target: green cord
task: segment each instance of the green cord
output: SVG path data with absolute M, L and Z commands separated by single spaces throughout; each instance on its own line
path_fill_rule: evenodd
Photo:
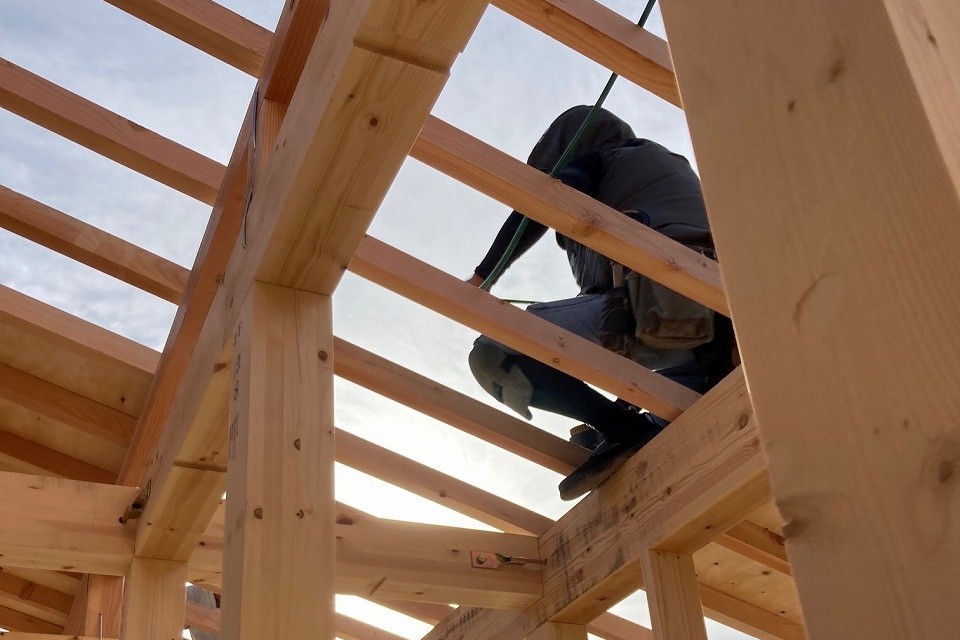
M 616 73 L 612 73 L 600 95 L 585 119 L 548 175 L 555 178 L 565 166 L 573 154 L 585 132 L 595 119 L 601 107 L 611 90 L 618 76 Z M 482 290 L 489 290 L 495 280 L 501 275 L 514 252 L 529 222 L 528 217 L 523 217 L 516 231 L 506 249 L 494 268 L 480 286 Z M 657 0 L 648 0 L 647 4 L 636 26 L 643 28 Z

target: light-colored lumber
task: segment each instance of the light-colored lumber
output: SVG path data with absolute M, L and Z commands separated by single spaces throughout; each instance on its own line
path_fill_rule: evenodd
M 68 595 L 47 587 L 36 584 L 5 571 L 0 571 L 0 595 L 3 600 L 0 604 L 10 607 L 8 602 L 11 598 L 29 606 L 36 611 L 33 615 L 58 623 L 64 623 L 74 598 Z M 53 617 L 47 617 L 48 613 Z
M 118 523 L 120 517 L 137 496 L 137 489 L 6 472 L 0 474 L 0 493 L 4 498 L 0 505 L 0 551 L 4 565 L 38 569 L 66 570 L 114 575 L 123 575 L 132 555 L 134 530 Z
M 217 635 L 219 634 L 221 623 L 221 615 L 219 609 L 211 608 L 192 602 L 187 601 L 185 611 L 185 626 L 193 630 L 194 629 Z
M 522 612 L 481 612 L 463 607 L 435 628 L 426 640 L 459 636 L 473 640 L 517 640 L 547 622 L 586 623 L 641 586 L 641 554 L 649 546 L 680 542 L 684 550 L 707 537 L 721 534 L 731 516 L 729 499 L 745 491 L 748 499 L 733 505 L 745 515 L 758 507 L 767 496 L 764 490 L 764 464 L 756 437 L 756 428 L 742 374 L 738 370 L 725 379 L 618 470 L 610 479 L 585 498 L 540 538 L 540 552 L 549 562 L 544 568 L 544 597 Z M 686 524 L 696 521 L 711 528 L 696 536 L 686 529 Z M 708 523 L 715 514 L 717 526 Z
M 651 617 L 654 640 L 706 640 L 707 637 L 702 608 L 699 597 L 697 579 L 692 558 L 688 555 L 651 549 L 641 556 L 644 583 Z
M 25 569 L 26 568 L 4 567 L 3 571 L 27 581 L 53 590 L 73 598 L 76 594 L 78 590 L 80 582 L 79 574 L 71 574 L 64 572 L 49 571 Z
M 224 172 L 222 165 L 71 92 L 6 60 L 0 59 L 0 106 L 22 117 L 127 167 L 208 204 L 215 202 Z
M 676 106 L 682 106 L 666 42 L 638 26 L 633 22 L 593 0 L 492 0 L 492 4 L 538 30 L 595 61 Z
M 462 481 L 385 449 L 342 430 L 336 430 L 336 460 L 345 465 L 426 498 L 448 508 L 507 532 L 540 535 L 552 523 L 550 519 Z
M 336 636 L 344 640 L 403 640 L 402 637 L 343 614 L 335 613 Z
M 16 404 L 53 420 L 83 431 L 117 444 L 126 445 L 129 441 L 135 428 L 136 419 L 129 415 L 7 365 L 0 363 L 0 398 Z
M 35 442 L 11 432 L 0 430 L 0 451 L 3 455 L 12 457 L 31 468 L 53 475 L 73 480 L 101 483 L 113 483 L 116 478 L 116 473 L 96 466 Z
M 716 543 L 787 575 L 792 575 L 788 558 L 786 554 L 783 536 L 748 521 L 743 521 L 728 530 L 724 535 L 717 538 Z
M 0 633 L 0 637 L 6 638 L 8 640 L 113 640 L 116 636 L 103 636 L 103 639 L 98 636 L 79 636 L 75 634 L 71 634 L 63 635 L 55 633 L 37 633 L 12 631 L 14 632 Z
M 85 575 L 81 581 L 79 590 L 69 611 L 69 616 L 63 630 L 67 634 L 100 636 L 101 631 L 105 637 L 118 637 L 120 632 L 121 612 L 123 589 L 123 578 L 119 576 Z
M 171 35 L 250 75 L 257 77 L 263 68 L 264 58 L 272 37 L 272 32 L 210 0 L 105 0 L 111 4 Z
M 483 1 L 423 3 L 406 0 L 380 0 L 370 3 L 333 2 L 328 20 L 338 26 L 323 30 L 309 48 L 302 78 L 274 144 L 256 147 L 276 149 L 256 175 L 254 194 L 247 219 L 247 245 L 218 246 L 231 258 L 217 271 L 206 272 L 218 287 L 212 301 L 203 290 L 196 294 L 209 311 L 191 315 L 191 331 L 176 323 L 168 344 L 171 366 L 159 375 L 151 407 L 140 424 L 120 480 L 138 477 L 152 460 L 157 464 L 149 473 L 159 494 L 169 498 L 147 505 L 153 513 L 178 512 L 178 519 L 201 525 L 190 534 L 199 537 L 207 510 L 189 511 L 175 500 L 173 464 L 192 442 L 201 441 L 222 447 L 227 437 L 226 426 L 216 420 L 192 425 L 207 394 L 220 355 L 234 327 L 241 300 L 255 275 L 273 282 L 319 292 L 338 283 L 345 264 L 394 176 L 446 78 L 447 71 L 480 17 Z M 215 224 L 209 238 L 221 237 Z M 200 499 L 190 508 L 207 507 Z M 183 539 L 174 548 L 186 549 Z
M 341 339 L 335 339 L 335 346 L 338 356 L 335 362 L 335 373 L 339 376 L 466 432 L 554 471 L 566 475 L 584 461 L 586 456 L 583 449 L 532 425 L 525 421 L 476 400 L 468 396 Z
M 0 186 L 0 226 L 12 232 L 129 284 L 175 304 L 179 304 L 189 275 L 187 269 L 124 240 L 10 189 Z
M 716 588 L 700 584 L 699 588 L 701 604 L 707 616 L 730 627 L 762 640 L 806 640 L 807 636 L 803 626 L 782 616 L 734 597 Z
M 0 627 L 13 630 L 22 630 L 28 633 L 45 634 L 60 632 L 60 626 L 54 623 L 49 622 L 7 607 L 0 606 Z
M 528 640 L 587 640 L 587 628 L 583 625 L 556 623 L 546 623 L 528 635 Z
M 254 282 L 244 304 L 233 338 L 233 394 L 231 399 L 226 543 L 224 551 L 224 636 L 241 640 L 263 638 L 330 638 L 333 633 L 332 611 L 335 543 L 332 516 L 334 500 L 334 468 L 332 304 L 329 297 Z
M 957 338 L 960 222 L 960 55 L 954 35 L 960 28 L 960 13 L 952 0 L 768 2 L 739 0 L 722 4 L 704 1 L 664 3 L 663 8 L 718 249 L 724 257 L 724 276 L 776 502 L 785 521 L 784 533 L 809 638 L 951 638 L 960 626 L 954 588 L 960 578 L 960 422 L 960 342 Z M 879 537 L 866 544 L 863 532 L 876 532 Z
M 350 264 L 351 271 L 432 310 L 447 316 L 519 351 L 668 419 L 675 419 L 696 400 L 698 394 L 631 361 L 534 315 L 527 313 L 369 236 L 364 240 Z
M 581 243 L 658 282 L 725 315 L 729 313 L 717 262 L 698 253 L 491 146 L 432 116 L 426 123 L 411 152 L 411 156 Z
M 124 580 L 122 617 L 119 640 L 175 640 L 182 637 L 185 603 L 186 563 L 139 558 L 134 558 Z

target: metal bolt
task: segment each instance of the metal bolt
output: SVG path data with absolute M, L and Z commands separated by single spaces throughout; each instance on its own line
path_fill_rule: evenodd
M 477 555 L 476 560 L 477 564 L 482 565 L 486 563 L 487 559 L 485 555 Z
M 260 507 L 256 507 L 258 508 L 255 508 L 253 513 L 254 517 L 258 519 L 262 519 L 263 517 L 263 509 Z

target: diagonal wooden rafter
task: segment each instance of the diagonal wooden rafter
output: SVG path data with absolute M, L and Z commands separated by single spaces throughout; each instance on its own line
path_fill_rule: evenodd
M 179 265 L 57 210 L 0 185 L 0 226 L 25 238 L 175 304 L 179 304 L 190 272 Z
M 113 483 L 116 478 L 116 473 L 99 467 L 5 430 L 0 430 L 0 451 L 5 456 L 10 456 L 27 465 L 31 473 L 39 470 L 55 476 L 76 480 L 101 483 Z
M 264 64 L 264 58 L 273 34 L 269 31 L 211 0 L 105 0 L 118 8 L 162 30 L 228 64 L 252 76 L 259 76 Z
M 52 622 L 64 622 L 69 611 L 74 597 L 69 595 L 29 581 L 4 571 L 0 571 L 0 589 L 3 599 L 0 603 L 12 608 L 18 608 L 12 604 L 19 602 L 28 606 L 35 617 L 41 617 Z
M 121 164 L 208 204 L 214 203 L 223 178 L 223 166 L 202 155 L 157 134 L 135 123 L 7 61 L 0 58 L 0 106 L 30 121 L 71 140 Z
M 696 400 L 698 394 L 635 363 L 555 325 L 509 305 L 478 289 L 371 237 L 367 237 L 359 247 L 350 265 L 350 270 L 361 276 L 448 317 L 579 379 L 595 385 L 667 419 L 675 419 Z

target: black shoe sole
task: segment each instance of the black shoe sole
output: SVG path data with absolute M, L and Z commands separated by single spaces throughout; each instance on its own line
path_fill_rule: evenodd
M 592 456 L 563 480 L 558 486 L 561 499 L 565 501 L 573 500 L 591 491 L 597 487 L 609 477 L 625 462 L 643 446 L 638 444 L 611 455 L 608 459 L 597 460 L 597 456 Z

